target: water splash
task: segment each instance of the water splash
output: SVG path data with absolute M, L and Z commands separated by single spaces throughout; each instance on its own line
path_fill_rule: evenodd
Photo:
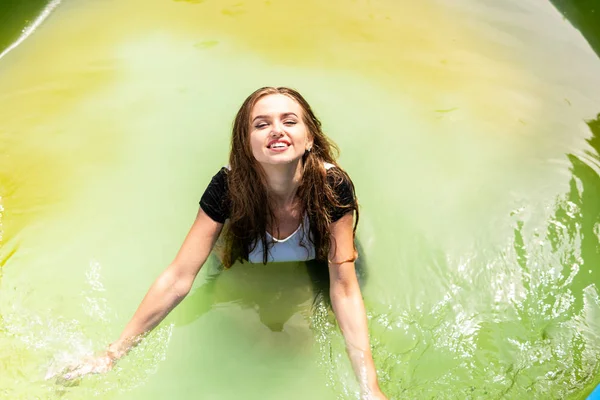
M 350 399 L 360 399 L 360 391 L 350 363 L 346 354 L 344 340 L 337 326 L 334 317 L 322 295 L 315 300 L 310 320 L 310 326 L 314 333 L 316 345 L 319 352 L 318 365 L 322 370 L 326 377 L 326 385 L 331 389 L 332 393 L 336 393 L 339 400 Z
M 380 383 L 385 392 L 409 398 L 437 398 L 441 399 L 466 398 L 570 398 L 594 382 L 600 371 L 600 348 L 597 330 L 600 312 L 597 287 L 588 270 L 597 260 L 589 255 L 582 257 L 584 236 L 578 226 L 583 207 L 570 199 L 572 193 L 558 200 L 554 213 L 541 226 L 529 227 L 517 212 L 514 237 L 492 254 L 474 248 L 472 254 L 455 259 L 447 257 L 445 270 L 449 272 L 448 288 L 437 302 L 419 304 L 412 309 L 399 311 L 393 303 L 371 305 L 370 326 L 374 356 L 379 372 Z
M 89 376 L 80 381 L 66 382 L 55 379 L 68 365 L 72 365 L 102 349 L 110 342 L 112 333 L 109 328 L 117 320 L 106 296 L 101 274 L 101 263 L 92 259 L 86 272 L 87 288 L 82 292 L 80 301 L 87 317 L 80 320 L 69 319 L 29 308 L 16 302 L 10 303 L 0 319 L 0 369 L 9 384 L 3 386 L 0 396 L 13 399 L 28 399 L 36 396 L 40 398 L 57 399 L 68 393 L 77 398 L 89 398 L 127 392 L 145 383 L 166 357 L 166 351 L 173 329 L 173 325 L 163 325 L 147 336 L 125 359 L 121 360 L 111 372 L 100 375 Z M 23 380 L 27 380 L 27 385 L 23 385 Z
M 101 264 L 96 261 L 91 261 L 89 270 L 86 273 L 86 278 L 89 288 L 85 291 L 83 293 L 86 305 L 84 308 L 86 314 L 92 318 L 94 318 L 107 323 L 109 320 L 108 314 L 110 313 L 110 309 L 108 305 L 108 300 L 100 294 L 106 291 L 100 277 Z

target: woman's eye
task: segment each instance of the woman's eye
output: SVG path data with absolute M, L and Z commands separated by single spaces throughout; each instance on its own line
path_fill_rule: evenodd
M 256 127 L 254 128 L 261 129 L 267 126 L 267 124 L 265 123 L 260 123 L 254 126 Z
M 294 125 L 298 122 L 291 120 L 287 121 L 285 121 L 284 124 L 289 125 Z

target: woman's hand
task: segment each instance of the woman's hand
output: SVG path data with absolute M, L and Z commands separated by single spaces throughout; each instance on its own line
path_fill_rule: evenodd
M 61 378 L 68 381 L 78 379 L 86 375 L 105 373 L 111 370 L 115 364 L 115 360 L 108 351 L 100 355 L 84 359 L 81 363 L 74 365 L 68 368 L 68 372 L 64 373 L 59 379 Z
M 361 396 L 361 400 L 387 400 L 387 398 L 383 392 L 378 388 L 376 390 L 368 391 L 370 392 L 364 394 Z
M 126 343 L 118 341 L 109 346 L 107 350 L 94 356 L 87 357 L 76 363 L 71 363 L 71 365 L 65 368 L 60 372 L 47 371 L 46 379 L 50 379 L 56 377 L 58 381 L 73 381 L 90 374 L 99 374 L 108 372 L 113 368 L 117 360 L 124 356 L 134 343 L 131 340 Z
M 49 370 L 45 379 L 57 378 L 63 381 L 71 381 L 89 374 L 105 373 L 111 370 L 117 360 L 125 355 L 143 336 L 159 324 L 166 316 L 188 293 L 196 276 L 209 254 L 221 231 L 223 224 L 215 222 L 200 208 L 196 218 L 176 258 L 162 274 L 156 279 L 117 342 L 111 344 L 107 350 L 99 355 L 88 358 L 57 373 Z
M 379 388 L 376 372 L 369 341 L 366 311 L 358 282 L 354 262 L 356 255 L 353 240 L 353 218 L 351 213 L 349 213 L 330 225 L 332 239 L 329 257 L 330 290 L 331 302 L 337 321 L 346 343 L 346 349 L 360 387 L 362 400 L 387 400 Z

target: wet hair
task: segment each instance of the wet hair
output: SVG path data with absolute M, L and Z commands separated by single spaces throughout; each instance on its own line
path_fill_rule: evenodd
M 265 96 L 277 94 L 288 96 L 299 104 L 303 111 L 302 117 L 313 141 L 312 149 L 306 152 L 302 158 L 303 173 L 301 182 L 296 195 L 302 210 L 302 214 L 307 213 L 310 226 L 310 240 L 314 246 L 317 260 L 327 261 L 330 247 L 330 239 L 331 207 L 339 207 L 357 211 L 353 229 L 354 234 L 358 223 L 358 208 L 356 203 L 343 205 L 335 195 L 334 187 L 345 180 L 354 188 L 348 175 L 339 166 L 335 160 L 340 150 L 322 131 L 320 122 L 315 115 L 307 101 L 295 90 L 284 87 L 263 87 L 252 93 L 243 103 L 234 120 L 229 161 L 230 167 L 227 177 L 229 191 L 230 211 L 229 221 L 224 232 L 224 244 L 223 265 L 228 269 L 234 262 L 248 260 L 249 254 L 259 244 L 265 249 L 263 261 L 266 265 L 268 258 L 268 250 L 272 245 L 267 239 L 267 227 L 278 227 L 278 222 L 273 210 L 271 198 L 264 170 L 253 154 L 250 142 L 251 119 L 252 111 L 256 103 Z M 335 166 L 327 171 L 323 163 L 329 163 Z M 300 224 L 304 224 L 303 217 Z

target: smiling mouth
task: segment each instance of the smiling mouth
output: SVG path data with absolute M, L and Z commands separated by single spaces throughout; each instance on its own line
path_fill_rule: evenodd
M 272 149 L 283 149 L 289 147 L 290 145 L 289 143 L 281 141 L 277 141 L 268 145 L 267 148 Z

